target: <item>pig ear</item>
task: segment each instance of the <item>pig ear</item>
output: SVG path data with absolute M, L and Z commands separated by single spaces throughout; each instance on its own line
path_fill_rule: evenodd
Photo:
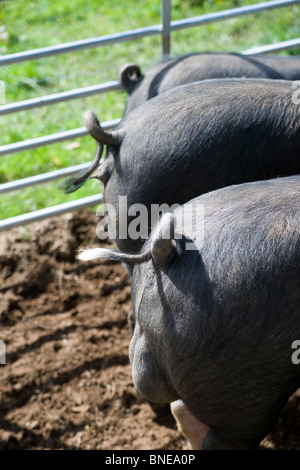
M 151 253 L 152 257 L 156 263 L 160 266 L 166 265 L 171 260 L 172 256 L 175 252 L 173 245 L 174 234 L 175 230 L 175 218 L 173 213 L 164 214 L 161 220 L 154 231 L 151 242 Z
M 85 170 L 75 177 L 66 179 L 64 182 L 59 185 L 59 187 L 64 193 L 68 194 L 73 192 L 80 188 L 86 181 L 91 174 L 98 166 L 102 155 L 103 149 L 103 145 L 98 143 L 97 148 L 96 154 L 90 166 Z
M 142 75 L 140 67 L 137 65 L 132 63 L 128 63 L 121 67 L 119 71 L 119 79 L 122 85 L 128 93 L 131 93 L 136 84 Z
M 95 140 L 101 144 L 110 145 L 108 146 L 118 147 L 121 143 L 124 137 L 124 131 L 121 130 L 109 131 L 102 128 L 98 120 L 96 115 L 91 111 L 86 111 L 84 115 L 84 121 L 87 129 L 89 133 Z

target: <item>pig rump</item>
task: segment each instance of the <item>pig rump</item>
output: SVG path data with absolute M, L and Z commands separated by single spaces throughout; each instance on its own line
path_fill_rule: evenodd
M 129 228 L 132 216 L 119 207 L 120 196 L 127 195 L 127 208 L 140 203 L 148 210 L 148 220 L 144 223 L 149 234 L 153 227 L 150 215 L 151 205 L 167 204 L 170 208 L 174 204 L 182 204 L 199 195 L 226 186 L 300 173 L 300 135 L 299 106 L 294 105 L 292 82 L 277 80 L 219 79 L 194 83 L 176 88 L 148 101 L 124 117 L 112 132 L 103 131 L 95 115 L 87 111 L 86 120 L 87 129 L 97 141 L 98 148 L 106 145 L 106 153 L 104 161 L 93 174 L 92 178 L 98 178 L 103 184 L 103 202 L 114 209 L 108 215 L 108 228 L 119 249 L 128 252 L 139 252 L 145 241 L 144 231 L 137 238 L 120 236 L 120 225 L 121 211 L 125 213 L 122 219 L 125 230 Z M 92 172 L 93 168 L 85 174 Z
M 199 197 L 182 206 L 182 211 L 188 211 L 189 206 L 196 203 L 204 205 L 204 241 L 193 240 L 196 249 L 186 252 L 181 241 L 181 253 L 171 241 L 171 251 L 159 267 L 152 257 L 134 266 L 132 281 L 132 299 L 136 321 L 129 352 L 135 388 L 151 402 L 171 403 L 181 400 L 182 406 L 176 409 L 184 408 L 209 429 L 203 441 L 203 449 L 255 449 L 263 438 L 268 434 L 287 399 L 300 385 L 300 368 L 291 361 L 293 341 L 300 338 L 300 175 L 227 187 Z M 175 232 L 180 229 L 187 240 L 192 240 L 193 224 L 189 217 L 182 228 L 175 225 Z M 153 241 L 151 236 L 142 253 L 146 252 Z M 179 208 L 172 213 L 177 222 Z M 164 217 L 159 224 L 165 224 Z

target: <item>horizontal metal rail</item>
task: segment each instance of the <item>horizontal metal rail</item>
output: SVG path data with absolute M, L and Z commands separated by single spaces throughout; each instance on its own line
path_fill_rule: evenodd
M 124 89 L 119 81 L 112 81 L 105 83 L 68 91 L 40 97 L 28 100 L 8 104 L 0 106 L 0 116 L 12 113 L 55 104 L 65 101 L 87 97 L 92 95 L 121 90 Z M 262 54 L 268 52 L 273 52 L 295 48 L 300 46 L 300 38 L 294 38 L 286 41 L 255 47 L 242 52 L 242 54 Z
M 88 135 L 87 129 L 84 127 L 78 128 L 53 134 L 27 140 L 5 145 L 0 147 L 0 157 L 4 156 L 4 155 L 16 153 L 27 150 L 40 147 L 70 139 L 81 137 Z
M 170 32 L 246 15 L 259 13 L 267 10 L 299 4 L 300 0 L 286 0 L 282 1 L 276 0 L 242 7 L 171 22 L 166 27 L 166 19 L 162 24 L 111 35 L 104 36 L 28 51 L 12 54 L 0 57 L 0 66 L 5 66 L 15 63 L 63 54 L 112 44 L 133 39 L 137 39 L 158 34 L 162 34 L 168 40 Z M 116 81 L 55 94 L 15 103 L 8 104 L 0 107 L 0 115 L 2 115 L 48 105 L 108 91 L 121 89 L 121 84 Z M 0 221 L 0 230 L 7 229 L 71 211 L 101 203 L 103 199 L 102 194 L 99 194 L 21 215 Z M 88 135 L 85 127 L 6 145 L 0 148 L 0 156 L 18 152 Z M 4 184 L 0 186 L 0 193 L 23 188 L 32 185 L 52 181 L 78 172 L 88 167 L 90 163 L 86 163 L 70 167 Z M 269 45 L 256 47 L 242 52 L 246 54 L 259 54 L 293 48 L 300 45 L 300 38 Z M 102 124 L 103 128 L 115 127 L 121 119 L 116 119 Z M 164 46 L 167 57 L 168 43 Z M 166 3 L 166 11 L 170 7 Z
M 213 22 L 222 21 L 233 18 L 250 14 L 257 14 L 264 11 L 282 7 L 287 7 L 296 4 L 300 3 L 299 0 L 286 0 L 284 1 L 268 1 L 256 4 L 225 10 L 218 12 L 199 16 L 188 19 L 179 20 L 171 22 L 171 31 L 175 31 L 184 28 L 193 27 L 211 23 Z
M 118 81 L 112 81 L 105 83 L 91 86 L 64 92 L 43 96 L 36 98 L 28 100 L 21 101 L 0 106 L 0 116 L 12 113 L 26 110 L 43 106 L 47 106 L 74 99 L 83 98 L 93 95 L 122 89 L 121 83 Z
M 40 97 L 32 99 L 4 105 L 0 106 L 0 116 L 12 113 L 31 109 L 39 107 L 47 106 L 70 100 L 87 97 L 92 95 L 121 90 L 124 89 L 119 81 L 112 81 L 105 83 L 68 91 Z M 243 51 L 242 54 L 262 54 L 268 52 L 273 52 L 295 48 L 300 46 L 300 38 L 296 38 L 285 41 L 256 47 Z
M 85 49 L 96 48 L 96 47 L 109 45 L 133 39 L 138 39 L 162 33 L 162 25 L 155 25 L 153 26 L 147 27 L 121 33 L 107 35 L 63 44 L 49 47 L 41 48 L 33 50 L 10 54 L 2 57 L 0 57 L 0 66 L 5 66 L 20 62 L 32 60 L 73 52 L 81 51 Z
M 120 82 L 115 81 L 75 90 L 68 92 L 59 93 L 21 102 L 0 106 L 0 115 L 11 113 L 40 106 L 44 106 L 62 101 L 73 99 L 107 91 L 118 90 L 122 88 Z M 0 157 L 6 155 L 59 142 L 85 136 L 88 134 L 85 127 L 75 129 L 28 140 L 0 146 Z M 242 54 L 260 54 L 264 53 L 290 49 L 300 46 L 300 38 L 297 38 L 269 45 L 260 46 L 243 51 Z M 113 121 L 103 123 L 102 127 L 114 127 L 122 119 L 120 118 Z
M 296 38 L 294 39 L 293 39 L 268 45 L 255 47 L 247 50 L 242 53 L 245 54 L 260 54 L 279 51 L 282 50 L 286 50 L 295 48 L 299 46 L 300 46 L 300 38 Z
M 86 127 L 82 127 L 66 131 L 52 134 L 36 138 L 5 145 L 0 147 L 0 157 L 9 154 L 16 153 L 27 150 L 56 143 L 63 141 L 72 139 L 79 138 L 89 135 Z M 112 120 L 101 123 L 102 128 L 113 128 L 120 122 L 120 118 Z
M 54 206 L 48 208 L 42 209 L 13 217 L 0 221 L 0 231 L 12 228 L 16 226 L 23 225 L 50 217 L 60 215 L 69 212 L 73 210 L 81 209 L 102 203 L 103 199 L 102 194 L 98 194 L 76 200 Z
M 55 180 L 79 173 L 79 172 L 88 168 L 91 162 L 86 162 L 88 163 L 84 163 L 45 173 L 25 178 L 18 180 L 8 182 L 0 185 L 0 194 L 6 193 L 11 191 L 24 189 L 26 187 L 49 182 Z
M 4 66 L 24 61 L 33 60 L 82 50 L 102 46 L 108 45 L 133 39 L 137 39 L 163 33 L 163 26 L 159 24 L 152 26 L 125 32 L 92 38 L 44 48 L 10 54 L 0 57 L 0 66 Z M 170 30 L 175 31 L 189 27 L 193 27 L 238 17 L 250 14 L 256 14 L 271 9 L 290 6 L 300 3 L 300 0 L 275 0 L 237 8 L 225 10 L 218 12 L 203 15 L 187 19 L 172 21 L 170 25 Z
M 88 162 L 54 171 L 6 183 L 0 185 L 0 194 L 16 190 L 19 190 L 29 186 L 45 183 L 75 174 L 87 168 L 90 163 Z M 0 156 L 51 144 L 57 142 L 71 139 L 88 135 L 85 127 L 76 129 L 29 140 L 7 145 L 0 147 Z M 242 52 L 244 54 L 259 54 L 267 52 L 272 52 L 296 47 L 300 45 L 300 38 L 290 40 L 250 49 Z M 119 82 L 110 82 L 98 86 L 94 86 L 72 91 L 78 96 L 86 96 L 93 93 L 99 87 L 99 93 L 106 91 L 115 90 L 120 88 Z M 49 95 L 43 98 L 36 99 L 44 101 L 40 105 L 53 103 L 61 95 L 62 98 L 71 99 L 72 92 L 67 92 L 54 95 Z M 28 109 L 35 106 L 35 99 L 17 103 L 16 105 L 24 103 L 24 109 Z M 115 119 L 117 120 L 101 123 L 104 128 L 114 127 L 121 119 Z M 2 109 L 7 107 L 3 105 L 0 109 L 0 114 L 2 114 Z M 3 114 L 7 114 L 5 109 Z

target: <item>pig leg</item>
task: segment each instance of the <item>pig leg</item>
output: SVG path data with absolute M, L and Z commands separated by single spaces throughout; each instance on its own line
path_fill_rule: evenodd
M 178 400 L 171 403 L 171 411 L 177 423 L 178 429 L 184 436 L 188 440 L 189 444 L 193 450 L 202 450 L 202 445 L 203 441 L 207 434 L 210 430 L 210 427 L 198 420 L 188 409 L 182 400 Z
M 227 444 L 221 436 L 213 429 L 196 418 L 188 409 L 182 400 L 178 400 L 171 403 L 171 411 L 177 423 L 178 429 L 187 440 L 190 446 L 194 450 L 230 450 L 236 448 L 228 444 Z

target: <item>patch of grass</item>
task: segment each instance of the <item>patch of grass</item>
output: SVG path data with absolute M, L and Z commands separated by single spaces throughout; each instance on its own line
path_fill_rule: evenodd
M 139 1 L 99 0 L 65 0 L 33 0 L 26 2 L 17 0 L 0 2 L 0 54 L 8 54 L 130 30 L 160 23 L 160 0 L 143 0 Z M 6 101 L 10 103 L 118 79 L 118 68 L 127 62 L 136 62 L 144 71 L 161 61 L 161 40 L 158 35 L 147 38 L 26 62 L 0 68 L 0 79 L 6 83 Z M 192 52 L 211 51 L 240 51 L 259 45 L 290 39 L 299 36 L 300 16 L 300 6 L 295 6 L 173 32 L 171 38 L 171 52 L 173 56 Z M 94 109 L 102 122 L 122 116 L 125 104 L 126 96 L 124 92 L 118 91 L 17 113 L 0 117 L 0 145 L 16 142 L 83 126 L 83 114 L 86 109 Z M 51 171 L 91 160 L 95 151 L 95 143 L 89 137 L 75 140 L 76 142 L 68 141 L 6 156 L 0 157 L 0 183 Z M 98 181 L 90 181 L 74 194 L 65 195 L 58 188 L 58 182 L 10 193 L 1 197 L 0 217 L 5 218 L 97 193 L 101 189 Z M 172 20 L 176 20 L 245 5 L 258 3 L 258 0 L 239 1 L 217 0 L 172 0 Z M 281 54 L 300 54 L 299 49 Z

